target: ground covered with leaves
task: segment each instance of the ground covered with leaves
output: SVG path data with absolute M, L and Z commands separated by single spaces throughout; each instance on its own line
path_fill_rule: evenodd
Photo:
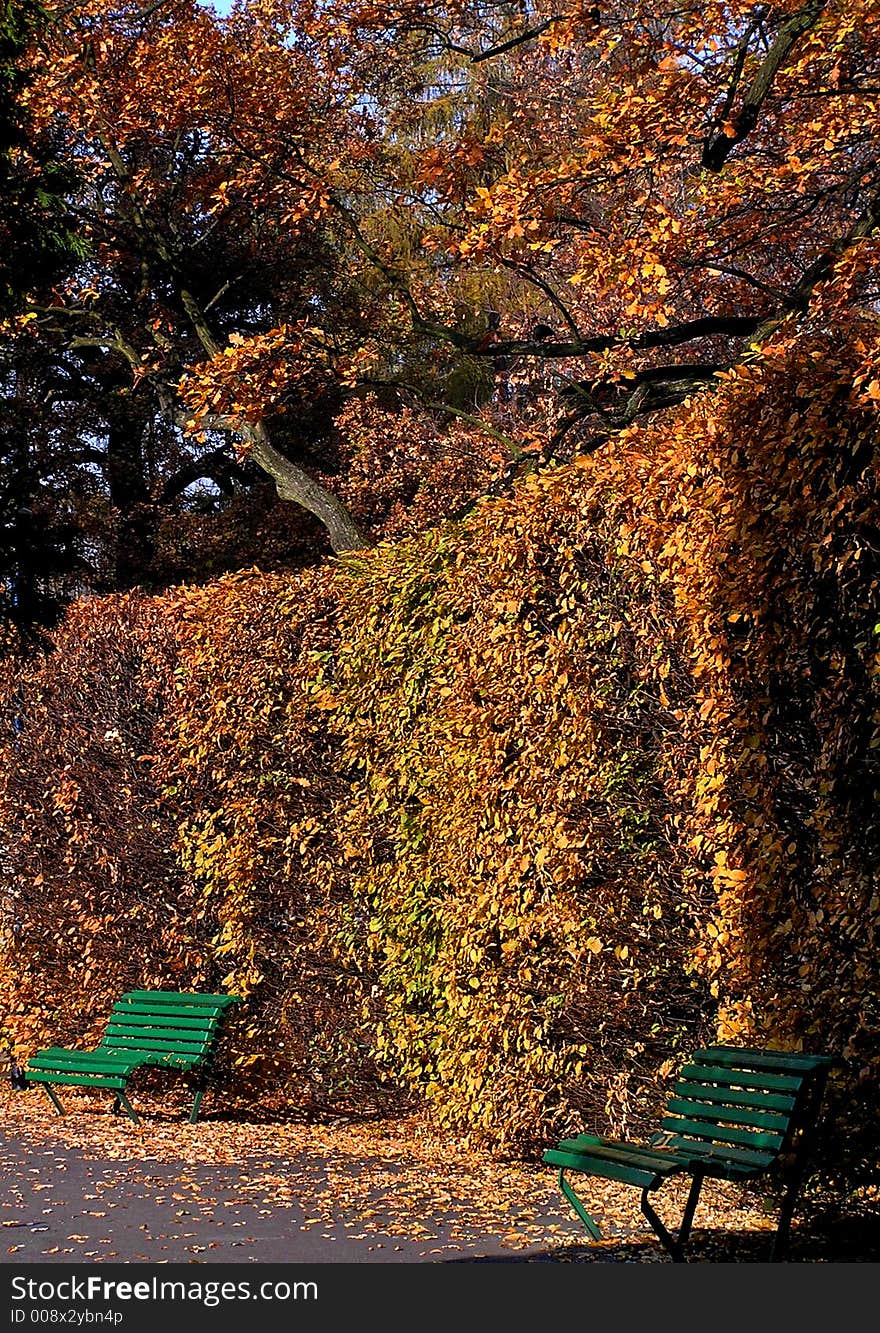
M 105 1099 L 64 1089 L 68 1113 L 62 1120 L 38 1094 L 4 1088 L 0 1096 L 0 1262 L 457 1262 L 668 1262 L 639 1213 L 637 1191 L 611 1182 L 591 1181 L 585 1192 L 607 1239 L 592 1245 L 559 1196 L 552 1171 L 538 1164 L 501 1162 L 441 1136 L 421 1116 L 375 1122 L 286 1123 L 215 1112 L 193 1126 L 186 1121 L 183 1097 L 175 1092 L 137 1099 L 144 1118 L 140 1127 L 111 1113 Z M 714 1182 L 706 1186 L 696 1220 L 691 1258 L 705 1263 L 766 1261 L 775 1222 L 775 1200 L 756 1192 Z M 811 1194 L 794 1230 L 791 1260 L 800 1262 L 875 1261 L 880 1257 L 880 1211 L 867 1200 L 841 1205 Z M 664 1217 L 680 1216 L 687 1183 L 670 1181 L 660 1195 Z

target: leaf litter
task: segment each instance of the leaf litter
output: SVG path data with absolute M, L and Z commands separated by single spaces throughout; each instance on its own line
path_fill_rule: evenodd
M 559 1194 L 554 1171 L 538 1163 L 500 1161 L 436 1130 L 424 1115 L 364 1123 L 259 1122 L 217 1115 L 189 1125 L 181 1098 L 140 1098 L 141 1126 L 114 1114 L 92 1094 L 70 1091 L 68 1112 L 62 1119 L 34 1097 L 4 1089 L 0 1093 L 0 1128 L 30 1156 L 50 1156 L 59 1175 L 65 1170 L 64 1149 L 75 1150 L 87 1160 L 105 1164 L 85 1200 L 101 1206 L 82 1210 L 80 1226 L 119 1205 L 113 1198 L 134 1185 L 157 1188 L 152 1202 L 171 1205 L 175 1222 L 184 1226 L 191 1216 L 216 1227 L 220 1237 L 228 1226 L 247 1230 L 248 1224 L 233 1217 L 246 1206 L 265 1219 L 295 1208 L 302 1211 L 301 1231 L 314 1231 L 331 1246 L 341 1232 L 367 1243 L 368 1250 L 402 1251 L 399 1239 L 420 1246 L 422 1259 L 465 1257 L 488 1239 L 515 1258 L 668 1262 L 638 1210 L 638 1192 L 610 1181 L 584 1181 L 584 1193 L 606 1239 L 589 1243 Z M 776 1222 L 776 1203 L 760 1193 L 722 1182 L 706 1182 L 695 1226 L 694 1258 L 726 1260 L 734 1253 L 750 1259 L 766 1257 Z M 681 1215 L 689 1181 L 669 1180 L 658 1195 L 660 1211 L 673 1222 Z M 35 1232 L 46 1228 L 21 1216 L 25 1196 L 14 1186 L 3 1207 L 18 1215 L 0 1219 L 0 1227 Z M 227 1196 L 219 1199 L 199 1170 L 230 1167 Z M 151 1164 L 176 1166 L 181 1174 L 169 1192 L 167 1178 L 151 1173 Z M 60 1251 L 80 1258 L 90 1237 L 77 1230 L 66 1237 L 77 1249 Z M 820 1262 L 830 1257 L 821 1240 L 799 1258 Z M 219 1245 L 216 1239 L 184 1247 L 194 1254 Z M 115 1251 L 89 1251 L 84 1257 L 114 1257 Z M 28 1190 L 55 1188 L 29 1180 Z M 12 1243 L 4 1248 L 9 1256 L 23 1248 Z M 181 1237 L 195 1242 L 198 1232 L 186 1231 Z M 232 1246 L 254 1244 L 248 1234 Z M 42 1250 L 43 1255 L 59 1254 L 58 1245 Z

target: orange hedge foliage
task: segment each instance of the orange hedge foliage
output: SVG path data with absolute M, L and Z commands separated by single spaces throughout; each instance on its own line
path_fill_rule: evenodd
M 150 753 L 156 721 L 171 706 L 175 647 L 163 604 L 133 595 L 74 605 L 57 635 L 52 656 L 12 672 L 8 660 L 2 681 L 2 773 L 0 777 L 0 988 L 3 1028 L 19 1054 L 49 1037 L 54 1041 L 95 1037 L 103 1028 L 108 1008 L 126 982 L 148 977 L 150 984 L 179 988 L 181 978 L 199 973 L 200 944 L 182 910 L 182 875 L 173 852 L 177 817 L 155 784 Z
M 609 482 L 621 498 L 614 516 L 622 551 L 674 597 L 674 615 L 692 667 L 693 697 L 676 718 L 697 762 L 674 762 L 675 786 L 692 810 L 680 831 L 694 857 L 689 882 L 712 880 L 715 904 L 697 943 L 693 962 L 719 999 L 719 1035 L 727 1040 L 829 1050 L 843 1061 L 835 1112 L 852 1137 L 847 1147 L 877 1154 L 876 1116 L 880 1050 L 877 860 L 880 739 L 880 589 L 878 507 L 877 384 L 863 388 L 877 362 L 877 323 L 851 326 L 829 319 L 830 331 L 764 349 L 761 359 L 730 374 L 717 395 L 694 399 L 672 436 L 652 430 L 624 444 Z
M 866 328 L 771 346 L 661 426 L 633 429 L 606 453 L 530 477 L 510 500 L 487 502 L 469 518 L 293 578 L 249 572 L 157 601 L 97 603 L 73 611 L 53 657 L 22 677 L 34 703 L 7 749 L 25 745 L 64 827 L 87 827 L 90 848 L 120 808 L 113 769 L 100 807 L 80 810 L 66 783 L 105 755 L 91 743 L 67 743 L 59 723 L 45 745 L 53 672 L 78 682 L 86 662 L 99 660 L 116 633 L 151 646 L 149 708 L 129 686 L 117 707 L 149 722 L 140 776 L 161 847 L 129 853 L 119 877 L 93 876 L 89 910 L 106 931 L 144 944 L 127 973 L 227 986 L 247 994 L 246 1038 L 233 1053 L 242 1079 L 278 1086 L 293 1103 L 367 1105 L 396 1084 L 430 1099 L 441 1121 L 510 1151 L 603 1116 L 614 1131 L 637 1129 L 682 1050 L 716 1032 L 726 1040 L 828 1050 L 842 1059 L 834 1105 L 850 1131 L 836 1140 L 865 1160 L 876 1151 L 878 1044 L 877 854 L 878 502 L 875 398 L 864 390 L 877 330 Z M 4 1024 L 23 1054 L 40 1036 L 60 1036 L 53 1007 L 105 1001 L 82 947 L 84 896 L 72 889 L 71 855 L 47 838 L 45 810 L 30 813 L 35 835 L 12 845 L 9 777 L 0 789 L 3 835 L 17 888 L 7 899 Z M 147 891 L 141 917 L 121 918 L 137 884 L 150 882 L 157 855 L 170 868 L 160 914 Z M 73 952 L 30 923 L 52 919 L 77 942 Z M 36 910 L 37 875 L 53 894 Z M 88 863 L 78 859 L 77 884 L 89 882 Z
M 335 599 L 328 575 L 264 576 L 255 571 L 181 593 L 174 607 L 180 644 L 177 699 L 158 736 L 157 779 L 179 805 L 178 854 L 186 872 L 189 914 L 210 924 L 214 985 L 246 997 L 244 1042 L 234 1061 L 243 1082 L 281 1090 L 295 1106 L 370 1111 L 394 1093 L 376 1068 L 369 1024 L 375 1008 L 371 979 L 354 969 L 336 943 L 340 900 L 329 880 L 312 872 L 316 856 L 337 854 L 336 807 L 345 803 L 348 787 L 338 765 L 339 742 L 326 725 L 326 713 L 312 705 L 311 663 L 335 640 Z

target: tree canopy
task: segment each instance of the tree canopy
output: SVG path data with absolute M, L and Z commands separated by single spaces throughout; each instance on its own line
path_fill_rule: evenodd
M 28 140 L 10 150 L 19 163 L 47 151 L 76 184 L 67 191 L 82 257 L 59 280 L 30 280 L 26 313 L 5 328 L 6 395 L 44 441 L 36 471 L 78 478 L 86 497 L 64 519 L 78 531 L 82 581 L 101 588 L 163 582 L 256 561 L 291 564 L 422 526 L 548 460 L 594 450 L 635 420 L 671 409 L 737 364 L 819 325 L 872 316 L 877 295 L 875 234 L 880 198 L 875 149 L 880 57 L 876 5 L 868 0 L 683 5 L 463 1 L 447 4 L 242 0 L 223 18 L 192 0 L 113 4 L 94 0 L 51 9 L 26 63 Z M 880 393 L 866 344 L 865 391 Z

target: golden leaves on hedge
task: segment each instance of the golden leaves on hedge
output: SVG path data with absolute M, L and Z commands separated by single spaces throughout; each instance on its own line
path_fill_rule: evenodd
M 870 1149 L 880 1050 L 872 996 L 877 988 L 878 589 L 876 412 L 868 394 L 877 324 L 839 322 L 835 335 L 781 336 L 660 425 L 632 429 L 604 453 L 529 477 L 510 500 L 485 502 L 469 518 L 294 576 L 249 572 L 147 602 L 96 601 L 73 610 L 51 657 L 23 673 L 24 709 L 9 688 L 0 815 L 9 830 L 13 795 L 26 795 L 30 830 L 20 842 L 4 834 L 16 880 L 6 896 L 4 1025 L 24 1052 L 65 1023 L 86 1028 L 122 980 L 236 987 L 248 997 L 228 1055 L 238 1086 L 262 1085 L 297 1105 L 375 1107 L 403 1094 L 429 1099 L 440 1123 L 507 1151 L 605 1117 L 618 1131 L 651 1108 L 671 1058 L 706 1037 L 828 1050 L 844 1059 L 837 1084 L 848 1152 Z M 120 798 L 131 771 L 144 775 L 137 803 L 155 809 L 158 862 L 174 868 L 165 884 L 113 838 L 138 824 L 134 805 Z M 129 738 L 126 763 L 107 766 L 116 732 Z

